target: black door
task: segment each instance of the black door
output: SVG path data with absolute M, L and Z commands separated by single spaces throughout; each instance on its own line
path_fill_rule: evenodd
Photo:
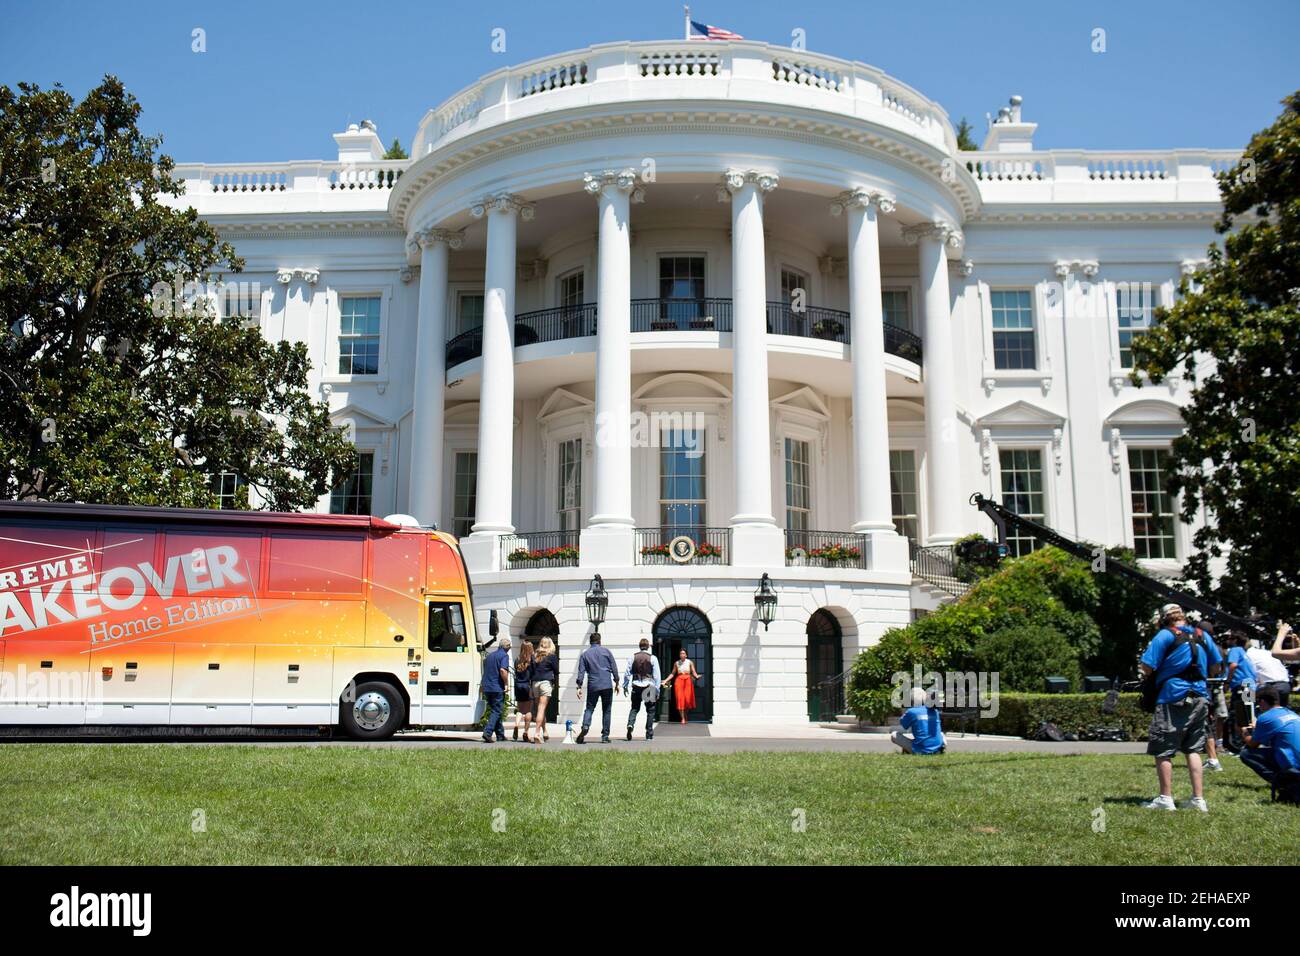
M 712 720 L 712 678 L 711 625 L 702 613 L 691 607 L 679 606 L 663 611 L 653 626 L 654 651 L 660 665 L 661 675 L 665 678 L 672 673 L 680 652 L 683 648 L 700 676 L 695 687 L 695 707 L 687 712 L 687 721 L 708 722 Z M 672 684 L 660 698 L 657 720 L 680 721 Z
M 541 639 L 550 636 L 556 647 L 556 659 L 558 664 L 560 655 L 558 622 L 550 611 L 543 609 L 533 615 L 526 626 L 523 637 L 533 645 L 535 650 Z M 547 723 L 558 723 L 559 687 L 557 683 L 556 691 L 549 699 L 545 717 Z
M 843 670 L 842 635 L 838 622 L 832 614 L 823 608 L 813 613 L 807 627 L 807 686 L 808 716 L 811 721 L 833 720 L 842 706 L 841 700 L 843 683 L 840 677 Z

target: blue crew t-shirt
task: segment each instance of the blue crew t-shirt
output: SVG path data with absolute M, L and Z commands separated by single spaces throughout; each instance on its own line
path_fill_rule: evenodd
M 902 716 L 900 722 L 903 729 L 911 732 L 914 739 L 912 749 L 914 754 L 934 754 L 945 746 L 938 709 L 921 706 L 915 706 L 908 709 Z
M 1165 628 L 1157 633 L 1142 656 L 1141 662 L 1154 670 L 1161 685 L 1156 704 L 1175 703 L 1190 695 L 1208 697 L 1206 680 L 1188 681 L 1177 676 L 1191 666 L 1194 644 L 1189 640 L 1175 647 L 1175 636 L 1172 630 Z M 1210 666 L 1222 663 L 1222 657 L 1215 643 L 1207 637 L 1203 637 L 1201 646 L 1196 648 L 1196 662 L 1203 676 L 1208 676 Z M 1189 635 L 1193 633 L 1193 628 L 1182 625 L 1178 629 Z
M 1300 769 L 1300 715 L 1284 707 L 1274 706 L 1258 715 L 1252 739 L 1259 744 L 1272 746 L 1279 769 Z
M 511 667 L 509 652 L 499 648 L 486 655 L 482 680 L 482 691 L 492 693 L 503 693 L 506 689 L 502 684 L 500 673 L 502 669 L 509 671 Z
M 1236 646 L 1229 649 L 1226 660 L 1228 665 L 1237 664 L 1230 680 L 1230 689 L 1236 690 L 1244 684 L 1256 685 L 1257 678 L 1254 669 L 1243 648 Z

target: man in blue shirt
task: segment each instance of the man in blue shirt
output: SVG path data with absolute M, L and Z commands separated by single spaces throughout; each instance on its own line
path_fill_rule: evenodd
M 1224 733 L 1231 752 L 1238 753 L 1243 749 L 1242 730 L 1249 720 L 1245 700 L 1245 694 L 1256 690 L 1257 680 L 1253 665 L 1246 654 L 1245 646 L 1247 641 L 1245 635 L 1238 632 L 1228 632 L 1227 637 L 1228 649 L 1226 661 L 1226 683 L 1230 696 L 1230 725 Z
M 588 689 L 590 693 L 585 707 L 581 731 L 576 740 L 576 744 L 584 744 L 592 721 L 595 706 L 598 700 L 602 705 L 602 726 L 601 743 L 609 743 L 612 717 L 612 699 L 617 690 L 619 675 L 616 661 L 612 653 L 600 643 L 601 637 L 597 631 L 590 637 L 590 645 L 580 658 L 576 675 L 577 695 L 581 701 L 583 694 L 583 681 L 588 678 Z
M 944 752 L 946 744 L 942 733 L 940 715 L 937 708 L 925 706 L 926 692 L 920 687 L 912 689 L 911 696 L 912 706 L 901 716 L 900 723 L 903 729 L 912 732 L 911 737 L 897 731 L 891 734 L 891 741 L 905 753 L 921 755 L 940 753 Z
M 1148 753 L 1155 758 L 1160 795 L 1143 805 L 1150 809 L 1176 810 L 1172 795 L 1172 759 L 1177 752 L 1186 753 L 1193 794 L 1189 807 L 1208 813 L 1203 794 L 1203 769 L 1200 754 L 1206 747 L 1209 708 L 1206 678 L 1216 673 L 1223 660 L 1217 646 L 1187 624 L 1181 606 L 1167 603 L 1160 611 L 1160 628 L 1140 659 L 1140 669 L 1144 677 L 1155 674 L 1158 692 L 1149 732 Z
M 1280 705 L 1280 697 L 1275 687 L 1266 686 L 1258 690 L 1256 700 L 1258 715 L 1254 724 L 1245 728 L 1243 732 L 1246 748 L 1240 755 L 1241 761 L 1272 786 L 1277 786 L 1285 801 L 1300 803 L 1300 715 Z
M 508 684 L 511 665 L 510 652 L 511 642 L 509 637 L 501 637 L 497 649 L 487 655 L 484 662 L 481 686 L 484 697 L 489 709 L 488 721 L 483 732 L 483 740 L 487 743 L 498 741 L 506 740 L 502 718 L 502 713 L 506 688 Z

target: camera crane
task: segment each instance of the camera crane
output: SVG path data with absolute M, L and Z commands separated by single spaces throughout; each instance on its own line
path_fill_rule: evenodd
M 1216 626 L 1242 631 L 1270 645 L 1273 637 L 1255 623 L 1225 611 L 1185 591 L 1172 587 L 1160 580 L 1107 556 L 1100 567 L 1104 572 L 1116 575 L 1169 603 L 1175 603 L 1187 610 L 1196 610 L 1204 617 L 1214 621 Z M 1072 540 L 1045 526 L 1025 518 L 977 492 L 970 497 L 970 503 L 982 511 L 996 525 L 999 550 L 1003 552 L 1009 527 L 1049 545 L 1054 546 L 1086 561 L 1092 562 L 1098 556 L 1094 548 Z

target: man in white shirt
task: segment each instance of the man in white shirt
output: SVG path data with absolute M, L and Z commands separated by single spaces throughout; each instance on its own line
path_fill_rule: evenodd
M 1278 692 L 1279 702 L 1282 707 L 1289 707 L 1290 681 L 1289 675 L 1284 664 L 1261 646 L 1258 641 L 1251 641 L 1245 655 L 1255 670 L 1259 690 L 1266 686 L 1273 686 Z

